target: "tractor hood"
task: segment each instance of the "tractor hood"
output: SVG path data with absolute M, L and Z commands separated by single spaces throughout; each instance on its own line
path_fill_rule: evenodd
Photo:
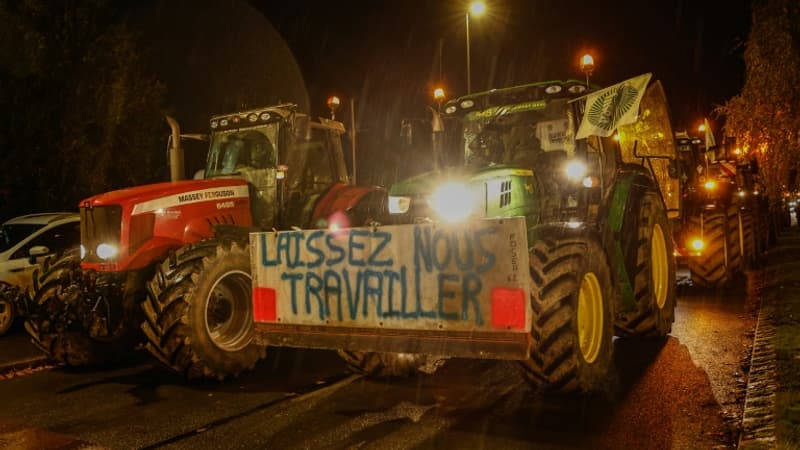
M 247 185 L 246 181 L 239 179 L 207 179 L 205 180 L 189 180 L 173 182 L 167 182 L 122 189 L 97 195 L 84 200 L 80 203 L 81 207 L 90 206 L 94 207 L 98 206 L 132 204 L 138 204 L 160 198 L 175 197 L 179 200 L 189 198 L 199 200 L 198 196 L 217 195 L 221 197 L 226 196 L 225 191 L 218 194 L 208 194 L 216 192 L 221 188 L 229 187 L 241 189 Z
M 389 196 L 404 196 L 413 197 L 424 196 L 430 193 L 443 183 L 448 182 L 456 182 L 469 183 L 478 182 L 515 175 L 525 175 L 532 176 L 532 170 L 514 165 L 499 164 L 480 167 L 454 167 L 441 171 L 431 171 L 403 180 L 392 185 L 389 191 Z

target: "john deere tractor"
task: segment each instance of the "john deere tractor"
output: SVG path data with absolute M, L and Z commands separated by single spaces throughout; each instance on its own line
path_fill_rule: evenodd
M 639 86 L 631 80 L 590 94 L 581 81 L 549 81 L 479 93 L 451 100 L 444 105 L 444 142 L 457 142 L 444 168 L 416 176 L 390 187 L 387 215 L 378 226 L 326 232 L 311 230 L 252 234 L 256 339 L 274 345 L 336 349 L 354 371 L 376 375 L 403 375 L 418 370 L 432 370 L 449 357 L 463 357 L 519 360 L 525 377 L 541 389 L 560 392 L 591 391 L 601 388 L 612 361 L 612 336 L 663 337 L 672 329 L 675 303 L 675 266 L 668 213 L 679 208 L 674 141 L 661 83 L 648 84 L 649 76 Z M 619 127 L 617 141 L 612 135 L 617 121 L 629 111 L 635 122 Z M 596 131 L 578 139 L 582 122 Z
M 225 378 L 253 366 L 265 354 L 265 346 L 252 342 L 253 320 L 250 293 L 248 232 L 293 227 L 347 226 L 352 222 L 361 224 L 369 220 L 371 204 L 381 208 L 385 194 L 378 188 L 349 186 L 340 139 L 344 125 L 324 118 L 314 122 L 290 103 L 211 117 L 207 165 L 202 179 L 169 182 L 135 187 L 97 195 L 81 202 L 81 254 L 74 253 L 47 268 L 39 277 L 34 300 L 38 308 L 25 325 L 35 343 L 53 359 L 72 365 L 98 364 L 120 357 L 143 340 L 151 353 L 166 366 L 188 376 Z M 210 283 L 206 275 L 216 270 L 232 274 L 230 282 Z M 212 256 L 226 261 L 223 265 L 208 267 Z M 175 128 L 173 144 L 181 141 Z

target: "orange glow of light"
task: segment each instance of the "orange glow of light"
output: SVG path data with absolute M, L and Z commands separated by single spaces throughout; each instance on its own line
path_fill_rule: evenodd
M 580 62 L 581 70 L 586 71 L 591 71 L 594 67 L 594 59 L 591 54 L 585 53 L 581 58 Z
M 434 99 L 439 100 L 444 98 L 445 96 L 444 88 L 438 87 L 434 90 L 433 96 L 434 94 Z

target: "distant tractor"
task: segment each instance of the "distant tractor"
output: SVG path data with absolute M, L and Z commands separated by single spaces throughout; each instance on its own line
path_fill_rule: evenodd
M 681 181 L 683 185 L 682 208 L 682 217 L 674 224 L 676 247 L 680 256 L 679 262 L 684 263 L 690 271 L 693 284 L 697 286 L 712 287 L 728 285 L 745 268 L 754 265 L 766 247 L 769 227 L 769 215 L 765 207 L 763 188 L 759 187 L 757 164 L 737 155 L 730 149 L 723 147 L 725 154 L 717 155 L 714 149 L 706 149 L 702 140 L 683 133 L 676 136 L 681 172 Z
M 147 349 L 166 366 L 191 378 L 235 375 L 253 366 L 265 353 L 265 346 L 253 343 L 248 244 L 248 232 L 296 227 L 342 227 L 369 222 L 373 207 L 383 208 L 385 193 L 379 188 L 349 186 L 340 138 L 345 131 L 342 123 L 324 119 L 313 121 L 290 103 L 211 117 L 207 165 L 202 179 L 161 183 L 119 190 L 91 197 L 81 202 L 81 250 L 55 263 L 39 277 L 34 301 L 38 308 L 25 325 L 34 342 L 52 358 L 73 365 L 99 364 L 120 357 L 144 339 Z M 232 275 L 230 283 L 209 283 L 207 276 L 216 269 Z M 209 259 L 223 258 L 224 266 L 209 266 Z M 179 132 L 173 126 L 173 145 L 180 143 Z M 180 158 L 172 167 L 183 167 Z
M 646 87 L 649 75 L 639 84 L 621 83 L 589 97 L 583 81 L 549 81 L 467 95 L 444 104 L 446 143 L 456 134 L 460 156 L 455 163 L 447 151 L 447 166 L 400 182 L 390 187 L 385 225 L 337 231 L 308 230 L 252 234 L 256 341 L 282 346 L 336 349 L 354 371 L 373 375 L 394 376 L 433 369 L 449 357 L 519 360 L 525 377 L 540 389 L 557 392 L 586 392 L 601 389 L 612 362 L 613 336 L 664 337 L 672 328 L 675 304 L 675 265 L 668 211 L 678 210 L 678 182 L 674 179 L 675 147 L 664 94 L 658 81 Z M 639 120 L 619 127 L 619 141 L 611 136 L 613 121 L 630 108 Z M 576 138 L 584 117 L 609 132 Z

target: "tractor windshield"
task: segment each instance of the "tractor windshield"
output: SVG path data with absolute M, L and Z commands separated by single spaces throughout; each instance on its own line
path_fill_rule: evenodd
M 506 164 L 527 164 L 532 162 L 539 153 L 553 151 L 563 151 L 570 154 L 574 151 L 574 137 L 575 131 L 570 119 L 568 104 L 566 98 L 548 101 L 541 100 L 518 104 L 493 107 L 483 110 L 470 112 L 463 117 L 463 140 L 465 161 L 467 165 Z
M 274 144 L 277 143 L 279 126 L 277 121 L 246 129 L 242 129 L 220 132 L 212 135 L 205 177 L 225 176 L 234 175 L 243 170 L 272 168 L 276 167 L 276 152 Z

